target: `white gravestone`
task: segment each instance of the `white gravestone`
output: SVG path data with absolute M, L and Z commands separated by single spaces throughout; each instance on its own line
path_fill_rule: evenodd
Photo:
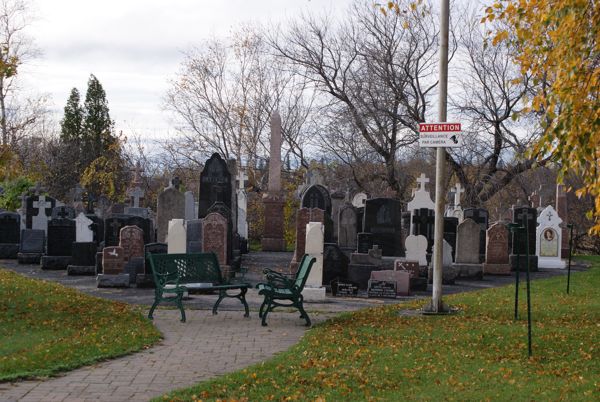
M 76 243 L 82 243 L 93 242 L 94 232 L 90 229 L 90 225 L 94 223 L 91 219 L 87 218 L 83 212 L 80 212 L 78 216 L 75 218 L 76 228 Z
M 248 177 L 241 169 L 236 178 L 238 182 L 237 195 L 237 209 L 238 213 L 237 220 L 237 230 L 239 235 L 244 238 L 248 238 L 247 206 L 247 195 L 245 189 L 245 182 Z
M 52 204 L 50 202 L 46 201 L 45 196 L 39 196 L 39 200 L 32 203 L 33 208 L 38 208 L 38 214 L 32 217 L 32 229 L 44 230 L 47 235 L 48 223 L 49 218 L 46 214 L 45 208 L 51 208 Z
M 357 208 L 361 208 L 365 206 L 365 203 L 368 197 L 366 196 L 368 195 L 363 192 L 362 192 L 355 194 L 352 200 L 352 205 Z
M 566 264 L 561 258 L 562 229 L 560 225 L 562 221 L 555 209 L 549 205 L 540 213 L 537 219 L 538 225 L 536 229 L 536 254 L 538 257 L 538 267 L 543 268 L 565 268 Z
M 411 215 L 410 222 L 410 229 L 409 233 L 413 233 L 413 211 L 416 209 L 425 208 L 435 210 L 435 203 L 431 199 L 429 192 L 425 188 L 425 184 L 431 181 L 424 175 L 426 174 L 421 174 L 419 178 L 416 180 L 419 186 L 414 192 L 413 199 L 408 203 L 407 208 Z
M 305 253 L 312 257 L 316 257 L 316 261 L 313 265 L 307 279 L 306 284 L 302 293 L 305 301 L 321 301 L 325 299 L 325 288 L 322 284 L 323 278 L 323 261 L 324 239 L 324 225 L 320 222 L 309 222 L 306 226 L 306 238 Z
M 168 254 L 186 253 L 187 249 L 186 234 L 187 236 L 186 230 L 185 223 L 184 219 L 173 219 L 169 221 L 168 227 L 167 240 L 168 250 Z
M 420 266 L 427 266 L 427 258 L 426 260 L 428 242 L 426 237 L 422 235 L 410 235 L 405 238 L 406 258 L 407 261 L 418 261 Z

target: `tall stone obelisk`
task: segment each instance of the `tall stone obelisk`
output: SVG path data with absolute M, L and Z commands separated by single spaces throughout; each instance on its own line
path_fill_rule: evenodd
M 285 201 L 281 186 L 281 144 L 282 140 L 281 129 L 281 118 L 278 112 L 274 111 L 271 117 L 271 128 L 268 189 L 267 193 L 263 196 L 265 223 L 263 235 L 261 241 L 262 251 L 285 251 L 284 226 L 284 205 Z

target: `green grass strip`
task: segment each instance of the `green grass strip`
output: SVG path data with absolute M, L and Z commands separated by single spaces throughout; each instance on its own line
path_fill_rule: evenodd
M 600 394 L 600 259 L 596 257 L 590 270 L 573 274 L 571 280 L 571 295 L 566 295 L 566 276 L 532 282 L 533 357 L 528 359 L 525 288 L 520 296 L 520 321 L 513 321 L 514 286 L 509 286 L 444 297 L 447 303 L 460 309 L 460 313 L 450 316 L 408 316 L 399 314 L 399 310 L 419 308 L 424 302 L 379 307 L 346 314 L 310 329 L 298 345 L 266 362 L 156 399 L 177 401 L 214 400 L 262 401 L 267 400 L 358 401 L 445 400 L 592 400 Z
M 143 349 L 155 343 L 161 336 L 157 329 L 145 318 L 126 304 L 93 297 L 55 283 L 27 278 L 5 269 L 0 269 L 0 381 L 46 376 L 75 368 L 101 360 L 126 354 Z

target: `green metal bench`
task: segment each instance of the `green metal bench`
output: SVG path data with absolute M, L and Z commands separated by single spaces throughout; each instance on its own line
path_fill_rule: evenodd
M 263 271 L 266 277 L 267 283 L 260 283 L 255 286 L 259 291 L 259 295 L 264 295 L 264 300 L 259 311 L 259 317 L 262 318 L 262 325 L 267 326 L 266 320 L 268 313 L 278 306 L 285 307 L 294 307 L 298 309 L 301 314 L 300 317 L 306 319 L 306 326 L 311 326 L 311 321 L 303 306 L 303 297 L 302 292 L 311 269 L 317 258 L 305 254 L 302 259 L 296 274 L 294 277 L 284 275 L 275 271 L 267 269 Z
M 239 299 L 245 308 L 245 317 L 249 317 L 249 308 L 245 298 L 245 294 L 251 285 L 247 283 L 234 284 L 226 282 L 223 278 L 216 255 L 212 253 L 168 254 L 152 254 L 148 253 L 147 257 L 150 262 L 154 279 L 156 284 L 155 293 L 155 300 L 148 314 L 148 319 L 153 319 L 153 313 L 156 307 L 163 301 L 174 301 L 181 312 L 181 322 L 186 321 L 182 300 L 185 292 L 219 290 L 219 297 L 212 309 L 213 314 L 217 314 L 217 309 L 222 300 L 227 297 Z M 232 290 L 240 290 L 235 294 L 228 294 Z

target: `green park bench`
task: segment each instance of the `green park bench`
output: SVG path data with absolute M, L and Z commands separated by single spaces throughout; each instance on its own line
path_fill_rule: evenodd
M 181 322 L 186 321 L 182 300 L 185 292 L 192 293 L 196 291 L 219 291 L 219 296 L 212 310 L 213 314 L 217 314 L 217 309 L 222 300 L 227 297 L 239 299 L 245 308 L 245 317 L 249 317 L 249 308 L 245 298 L 245 294 L 251 285 L 247 283 L 229 283 L 224 280 L 216 255 L 212 253 L 166 254 L 154 254 L 148 253 L 147 258 L 150 262 L 156 286 L 155 291 L 155 299 L 148 315 L 148 319 L 153 319 L 153 313 L 156 307 L 163 301 L 174 301 L 181 312 Z M 233 290 L 240 290 L 235 294 L 228 294 Z
M 266 277 L 267 283 L 260 283 L 255 286 L 259 291 L 259 295 L 264 295 L 264 300 L 259 311 L 259 317 L 262 318 L 262 325 L 267 326 L 266 320 L 268 313 L 278 306 L 285 307 L 294 307 L 298 309 L 301 314 L 300 317 L 306 319 L 306 326 L 310 326 L 311 322 L 309 317 L 303 307 L 303 297 L 302 292 L 311 269 L 317 258 L 305 254 L 302 259 L 295 276 L 288 276 L 269 269 L 263 271 Z

